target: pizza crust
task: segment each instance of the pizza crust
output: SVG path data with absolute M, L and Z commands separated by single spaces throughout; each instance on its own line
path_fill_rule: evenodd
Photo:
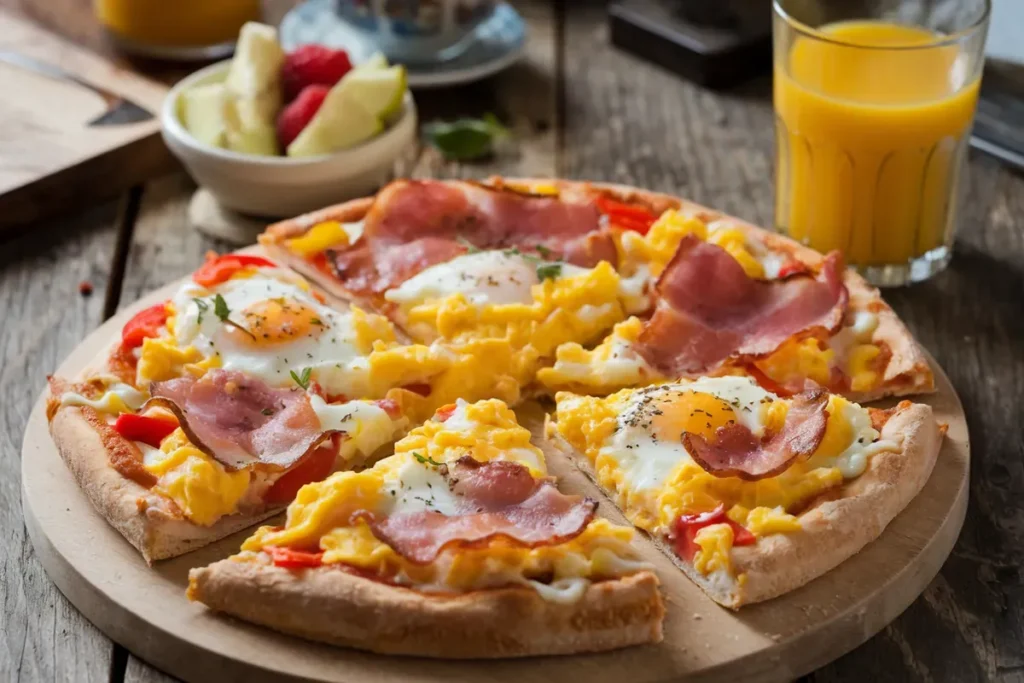
M 664 610 L 655 574 L 647 571 L 618 579 L 592 583 L 582 597 L 572 605 L 545 601 L 531 588 L 518 586 L 452 595 L 431 594 L 370 580 L 330 566 L 292 571 L 254 560 L 229 559 L 190 571 L 189 597 L 217 610 L 286 633 L 318 641 L 381 653 L 457 659 L 514 657 L 601 651 L 639 644 L 661 642 Z
M 275 508 L 256 514 L 236 514 L 225 517 L 208 527 L 197 525 L 168 509 L 166 500 L 135 482 L 123 476 L 110 465 L 108 452 L 98 432 L 83 416 L 80 407 L 61 407 L 50 422 L 50 432 L 62 458 L 95 509 L 140 552 L 148 563 L 177 556 L 209 544 L 262 521 L 280 512 L 284 508 Z
M 844 485 L 838 497 L 823 496 L 798 516 L 804 531 L 774 534 L 759 538 L 755 545 L 732 548 L 732 576 L 719 572 L 706 576 L 678 557 L 666 540 L 648 534 L 657 547 L 716 602 L 732 609 L 773 598 L 793 590 L 826 573 L 857 553 L 866 545 L 879 537 L 886 527 L 920 491 L 932 472 L 943 437 L 929 405 L 911 404 L 894 415 L 881 429 L 880 438 L 901 443 L 900 451 L 877 453 L 871 457 L 867 470 L 859 477 Z M 565 455 L 599 487 L 610 501 L 618 507 L 614 494 L 601 488 L 590 460 L 560 436 L 549 419 L 545 430 L 552 445 Z

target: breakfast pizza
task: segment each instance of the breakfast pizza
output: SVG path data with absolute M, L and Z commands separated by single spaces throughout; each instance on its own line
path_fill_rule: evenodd
M 809 383 L 859 400 L 932 391 L 933 379 L 922 351 L 880 295 L 854 272 L 845 270 L 838 253 L 823 256 L 786 238 L 672 197 L 617 186 L 561 181 L 492 181 L 487 184 L 464 181 L 396 181 L 372 198 L 357 200 L 271 226 L 260 239 L 264 246 L 338 296 L 373 308 L 422 341 L 468 334 L 505 334 L 510 316 L 518 314 L 518 334 L 508 335 L 514 348 L 530 347 L 527 371 L 545 393 L 565 389 L 598 394 L 661 380 L 724 374 L 749 374 L 775 393 L 796 394 Z M 616 326 L 595 345 L 597 329 Z M 544 327 L 557 327 L 562 334 L 537 334 Z M 564 325 L 565 317 L 575 320 L 575 330 Z M 572 291 L 568 303 L 557 294 Z
M 660 640 L 663 609 L 656 578 L 642 559 L 647 536 L 718 603 L 733 608 L 785 594 L 837 566 L 875 539 L 920 490 L 932 470 L 944 432 L 927 405 L 905 401 L 884 410 L 860 402 L 933 390 L 933 377 L 924 353 L 876 290 L 844 266 L 840 254 L 821 255 L 783 237 L 673 197 L 619 186 L 563 181 L 493 179 L 487 182 L 397 180 L 375 195 L 270 226 L 261 238 L 262 253 L 212 255 L 171 298 L 136 313 L 94 366 L 75 379 L 51 377 L 47 412 L 57 449 L 93 504 L 149 561 L 179 555 L 288 509 L 284 525 L 259 528 L 234 556 L 191 572 L 189 596 L 213 609 L 306 638 L 382 652 L 453 658 L 517 656 L 595 651 Z M 549 458 L 569 458 L 643 535 L 596 517 L 596 499 L 563 493 L 513 409 L 531 397 L 554 402 L 545 429 Z
M 784 399 L 765 390 L 749 377 L 724 376 L 669 382 L 598 397 L 559 392 L 554 420 L 547 432 L 618 505 L 633 524 L 649 533 L 677 565 L 718 603 L 731 608 L 776 597 L 832 569 L 874 539 L 917 493 L 931 474 L 942 435 L 929 406 L 905 401 L 888 410 L 865 408 L 819 388 Z
M 561 493 L 547 474 L 544 456 L 507 406 L 496 399 L 469 404 L 461 401 L 446 407 L 395 445 L 395 454 L 360 472 L 338 472 L 320 483 L 306 485 L 290 506 L 284 526 L 259 528 L 243 545 L 241 553 L 190 573 L 189 596 L 215 609 L 294 635 L 384 653 L 453 658 L 505 657 L 595 651 L 659 641 L 664 610 L 655 576 L 630 543 L 634 530 L 595 517 L 596 500 Z

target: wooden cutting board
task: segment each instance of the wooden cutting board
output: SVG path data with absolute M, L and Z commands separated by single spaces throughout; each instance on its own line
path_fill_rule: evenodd
M 98 127 L 86 125 L 109 108 L 105 98 L 90 88 L 68 80 L 60 80 L 0 61 L 0 188 L 0 233 L 10 233 L 12 228 L 81 204 L 110 196 L 171 168 L 174 162 L 159 136 L 159 110 L 168 87 L 140 76 L 8 12 L 0 11 L 0 52 L 16 54 L 60 69 L 101 90 L 129 99 L 153 115 L 146 121 Z
M 639 537 L 636 545 L 658 572 L 667 606 L 664 642 L 602 654 L 492 661 L 446 661 L 380 656 L 305 641 L 216 614 L 184 598 L 189 569 L 219 560 L 237 551 L 250 529 L 193 552 L 149 567 L 138 553 L 95 511 L 66 468 L 47 432 L 44 395 L 38 399 L 27 426 L 22 449 L 22 501 L 26 524 L 37 556 L 58 588 L 100 630 L 144 660 L 186 681 L 303 681 L 393 683 L 563 683 L 567 681 L 653 683 L 666 681 L 756 683 L 792 680 L 854 649 L 894 619 L 924 590 L 949 555 L 963 523 L 967 504 L 970 458 L 966 419 L 957 394 L 934 360 L 937 393 L 914 398 L 931 405 L 948 430 L 932 474 L 921 492 L 875 541 L 833 571 L 784 596 L 734 612 L 716 606 L 646 539 Z M 73 378 L 106 347 L 131 315 L 172 295 L 180 281 L 153 292 L 105 323 L 78 346 L 55 373 Z M 546 449 L 548 465 L 563 491 L 605 499 L 589 479 L 562 457 Z M 517 410 L 521 424 L 532 429 L 539 447 L 543 412 L 536 403 Z M 598 512 L 622 524 L 625 518 L 605 501 Z

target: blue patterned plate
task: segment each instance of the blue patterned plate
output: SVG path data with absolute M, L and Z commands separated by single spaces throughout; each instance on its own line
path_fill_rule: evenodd
M 502 2 L 496 8 L 493 16 L 476 28 L 474 41 L 460 54 L 448 60 L 431 63 L 407 64 L 408 83 L 411 88 L 430 88 L 456 85 L 479 80 L 505 69 L 522 56 L 526 38 L 526 25 L 522 18 L 509 4 Z M 282 21 L 280 28 L 280 39 L 284 48 L 289 51 L 302 44 L 315 43 L 347 50 L 353 62 L 358 63 L 368 59 L 379 48 L 364 33 L 339 18 L 334 11 L 332 0 L 308 0 L 289 12 Z

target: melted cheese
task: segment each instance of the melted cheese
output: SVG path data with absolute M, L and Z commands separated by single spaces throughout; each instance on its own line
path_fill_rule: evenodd
M 116 383 L 106 388 L 106 392 L 98 399 L 89 399 L 75 392 L 65 392 L 60 396 L 60 406 L 89 406 L 102 413 L 117 414 L 136 411 L 142 406 L 146 399 L 144 394 L 129 385 L 121 383 Z

